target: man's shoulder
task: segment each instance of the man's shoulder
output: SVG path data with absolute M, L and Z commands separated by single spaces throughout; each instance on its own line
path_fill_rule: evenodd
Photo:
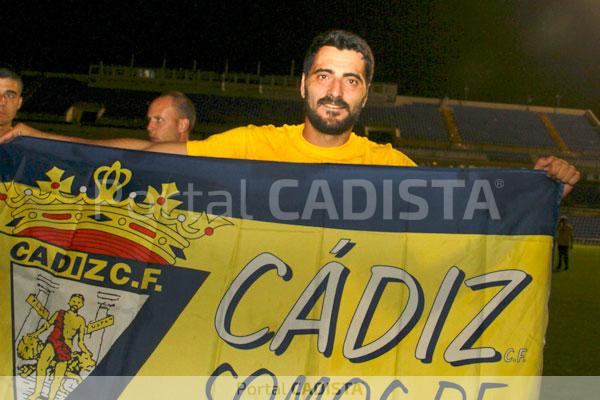
M 353 133 L 353 140 L 361 146 L 363 146 L 367 152 L 372 154 L 372 156 L 383 164 L 407 166 L 417 166 L 406 154 L 395 148 L 389 143 L 377 143 L 364 136 L 359 136 Z
M 283 125 L 279 126 L 271 125 L 254 125 L 250 124 L 252 125 L 240 126 L 229 130 L 222 133 L 222 135 L 262 135 L 285 134 L 295 134 L 302 131 L 303 125 Z
M 359 135 L 353 132 L 351 135 L 350 139 L 356 143 L 360 143 L 361 145 L 374 151 L 385 151 L 383 152 L 394 150 L 391 143 L 379 143 L 374 141 L 370 139 L 366 136 Z
M 279 148 L 287 141 L 291 138 L 298 135 L 302 130 L 301 126 L 293 125 L 285 125 L 281 126 L 267 125 L 260 126 L 254 125 L 249 125 L 234 128 L 211 136 L 203 140 L 188 141 L 186 149 L 187 155 L 194 156 L 224 157 L 227 158 L 252 158 L 254 153 L 262 147 L 275 148 Z

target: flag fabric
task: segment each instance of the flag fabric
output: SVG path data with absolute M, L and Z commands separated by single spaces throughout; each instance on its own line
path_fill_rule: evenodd
M 255 398 L 292 398 L 311 398 L 321 386 L 323 398 L 365 398 L 367 391 L 374 398 L 434 398 L 444 392 L 485 394 L 487 398 L 525 398 L 536 395 L 536 383 L 511 383 L 512 378 L 541 376 L 554 229 L 556 225 L 561 186 L 536 170 L 412 168 L 321 164 L 300 164 L 189 157 L 122 150 L 24 138 L 0 147 L 0 372 L 1 398 Z

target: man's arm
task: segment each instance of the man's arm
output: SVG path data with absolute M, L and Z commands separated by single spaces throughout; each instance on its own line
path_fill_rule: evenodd
M 574 185 L 580 180 L 581 174 L 576 168 L 576 167 L 564 160 L 553 156 L 547 157 L 540 157 L 534 166 L 534 169 L 546 171 L 548 177 L 549 177 L 564 184 L 562 198 L 563 198 L 572 191 Z
M 29 334 L 29 336 L 36 337 L 37 337 L 42 333 L 49 329 L 51 325 L 55 323 L 58 313 L 59 312 L 55 312 L 48 321 L 46 321 L 42 319 L 43 322 L 39 328 L 35 331 Z
M 81 351 L 85 353 L 87 353 L 91 355 L 91 353 L 85 344 L 84 338 L 86 333 L 86 326 L 84 318 L 80 316 L 78 319 L 78 345 Z
M 186 142 L 155 143 L 145 140 L 129 138 L 121 138 L 101 140 L 88 139 L 44 132 L 40 131 L 22 123 L 18 123 L 9 131 L 0 137 L 0 144 L 6 143 L 19 136 L 27 136 L 53 140 L 87 144 L 117 148 L 175 154 L 186 155 Z

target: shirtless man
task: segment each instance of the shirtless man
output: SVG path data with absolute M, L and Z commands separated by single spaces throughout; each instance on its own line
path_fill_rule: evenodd
M 84 337 L 86 329 L 86 320 L 77 312 L 84 306 L 84 297 L 80 294 L 73 294 L 68 302 L 69 310 L 60 310 L 54 313 L 48 321 L 43 323 L 39 329 L 31 334 L 33 338 L 48 330 L 52 326 L 53 328 L 47 339 L 38 359 L 36 371 L 36 384 L 34 392 L 29 398 L 31 400 L 36 400 L 41 394 L 48 370 L 51 365 L 53 360 L 56 361 L 53 377 L 52 377 L 48 399 L 53 400 L 55 397 L 60 387 L 62 379 L 65 375 L 67 370 L 67 363 L 71 359 L 73 351 L 73 341 L 76 335 L 78 338 L 77 344 L 81 351 L 91 356 L 90 352 L 87 348 L 84 342 Z

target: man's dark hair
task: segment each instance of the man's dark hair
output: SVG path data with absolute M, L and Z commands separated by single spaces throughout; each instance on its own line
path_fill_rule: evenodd
M 6 67 L 0 67 L 0 78 L 9 79 L 16 81 L 18 83 L 19 91 L 19 95 L 23 94 L 22 93 L 23 87 L 23 83 L 21 78 L 17 73 L 10 69 Z
M 189 131 L 191 132 L 195 125 L 197 117 L 195 107 L 193 103 L 184 93 L 177 91 L 169 91 L 169 92 L 162 93 L 160 97 L 169 97 L 173 99 L 173 106 L 183 117 L 188 119 L 190 123 Z
M 341 30 L 331 30 L 315 37 L 306 54 L 303 65 L 303 74 L 308 75 L 313 64 L 315 56 L 321 47 L 328 46 L 332 46 L 340 50 L 352 50 L 361 54 L 365 65 L 365 75 L 367 80 L 366 84 L 369 85 L 372 81 L 374 70 L 374 58 L 371 49 L 365 40 L 353 33 Z

